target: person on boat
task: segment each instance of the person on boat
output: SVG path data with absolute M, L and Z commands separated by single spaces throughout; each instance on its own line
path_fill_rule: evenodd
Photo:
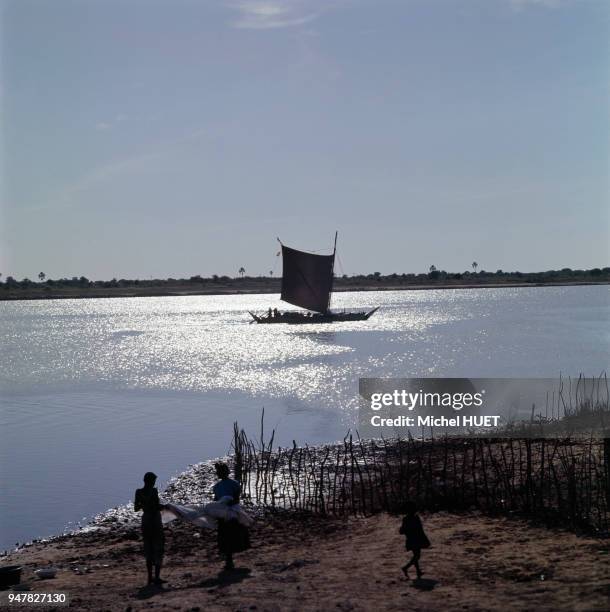
M 273 315 L 276 319 L 279 315 L 279 313 L 277 308 L 274 308 L 273 311 Z
M 234 519 L 228 520 L 218 519 L 218 545 L 219 551 L 225 560 L 224 570 L 234 570 L 233 554 L 237 552 L 241 552 L 250 548 L 249 536 L 247 528 Z M 215 464 L 216 473 L 219 480 L 213 487 L 214 499 L 217 502 L 227 498 L 231 498 L 226 502 L 230 505 L 238 504 L 240 499 L 241 491 L 241 485 L 235 480 L 229 478 L 229 468 L 226 463 L 219 462 Z
M 157 476 L 151 472 L 147 472 L 144 476 L 144 487 L 136 490 L 135 495 L 134 507 L 135 511 L 143 510 L 141 525 L 143 540 L 143 546 L 147 569 L 148 579 L 148 584 L 162 585 L 163 581 L 160 576 L 164 552 L 164 535 L 161 515 L 161 511 L 165 507 L 159 502 L 158 490 L 154 487 Z M 153 566 L 155 571 L 153 580 Z
M 269 307 L 268 312 L 268 318 L 271 319 L 273 314 L 272 311 L 271 307 Z
M 420 568 L 419 562 L 421 554 L 421 550 L 430 547 L 430 542 L 423 529 L 421 520 L 417 512 L 417 508 L 415 503 L 411 501 L 406 504 L 405 508 L 406 514 L 402 522 L 399 533 L 406 536 L 406 551 L 412 551 L 413 555 L 411 559 L 406 565 L 401 568 L 406 577 L 409 579 L 408 570 L 411 565 L 415 566 L 418 580 L 423 574 Z

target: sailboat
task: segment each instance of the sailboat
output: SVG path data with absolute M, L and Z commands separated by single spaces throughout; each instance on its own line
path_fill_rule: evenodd
M 306 311 L 280 311 L 270 308 L 266 314 L 261 315 L 248 311 L 254 322 L 262 324 L 282 323 L 301 324 L 324 323 L 367 320 L 377 311 L 378 307 L 368 311 L 352 312 L 334 312 L 330 310 L 334 276 L 334 267 L 337 239 L 337 232 L 335 236 L 333 254 L 323 255 L 297 250 L 283 244 L 280 239 L 283 267 L 281 291 L 281 300 L 304 309 Z

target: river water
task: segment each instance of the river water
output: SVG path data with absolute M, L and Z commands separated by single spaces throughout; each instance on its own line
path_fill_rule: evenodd
M 610 290 L 607 286 L 559 287 L 336 293 L 333 308 L 381 308 L 369 321 L 327 325 L 290 326 L 249 324 L 248 310 L 284 308 L 277 295 L 200 296 L 0 302 L 0 550 L 32 538 L 57 533 L 104 509 L 128 502 L 146 470 L 159 474 L 159 487 L 190 464 L 227 453 L 234 420 L 255 435 L 264 406 L 266 430 L 275 428 L 279 444 L 329 442 L 341 438 L 357 419 L 359 377 L 517 377 L 596 376 L 610 365 Z

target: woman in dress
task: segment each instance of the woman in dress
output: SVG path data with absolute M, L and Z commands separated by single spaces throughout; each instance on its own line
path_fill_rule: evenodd
M 144 476 L 144 487 L 136 490 L 134 505 L 135 511 L 143 510 L 141 525 L 143 540 L 143 544 L 148 576 L 148 584 L 160 585 L 164 582 L 160 577 L 164 551 L 164 534 L 160 511 L 165 507 L 160 503 L 157 489 L 154 485 L 157 477 L 153 472 L 147 472 Z M 153 580 L 153 566 L 155 571 Z
M 230 520 L 218 519 L 218 544 L 219 552 L 224 556 L 225 562 L 225 570 L 230 570 L 234 569 L 233 556 L 234 553 L 246 550 L 250 547 L 248 528 L 233 519 Z M 229 506 L 231 506 L 239 503 L 241 491 L 241 485 L 235 480 L 229 478 L 229 467 L 224 463 L 219 462 L 215 464 L 216 473 L 219 480 L 213 487 L 214 501 L 218 502 L 226 498 L 231 498 L 225 500 Z

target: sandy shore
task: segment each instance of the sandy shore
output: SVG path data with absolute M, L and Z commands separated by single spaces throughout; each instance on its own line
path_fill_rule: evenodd
M 215 532 L 199 531 L 187 524 L 172 523 L 167 529 L 165 588 L 143 586 L 145 574 L 138 529 L 123 527 L 108 533 L 84 533 L 34 545 L 3 558 L 2 564 L 20 563 L 24 568 L 22 580 L 30 584 L 32 591 L 68 591 L 72 597 L 72 609 L 101 611 L 106 610 L 375 610 L 606 610 L 610 608 L 610 541 L 531 526 L 521 520 L 441 513 L 422 516 L 433 547 L 422 554 L 423 580 L 406 580 L 399 569 L 407 557 L 402 538 L 397 534 L 400 518 L 385 514 L 367 518 L 353 518 L 346 521 L 316 516 L 285 514 L 259 519 L 252 531 L 252 549 L 235 557 L 237 568 L 231 573 L 222 572 L 215 545 Z M 60 569 L 56 579 L 43 581 L 33 578 L 33 569 L 51 565 Z

